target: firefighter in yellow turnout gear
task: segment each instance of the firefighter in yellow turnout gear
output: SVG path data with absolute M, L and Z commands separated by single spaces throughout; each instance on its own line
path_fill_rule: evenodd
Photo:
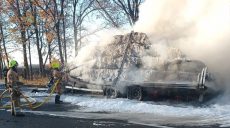
M 51 62 L 52 76 L 54 80 L 54 84 L 55 83 L 59 80 L 59 84 L 58 82 L 56 88 L 56 93 L 57 93 L 55 97 L 55 104 L 59 104 L 63 102 L 60 100 L 60 97 L 62 93 L 62 84 L 61 79 L 62 81 L 63 73 L 61 71 L 61 63 L 57 60 L 55 59 Z
M 11 111 L 12 115 L 16 116 L 21 115 L 25 115 L 20 112 L 20 98 L 21 94 L 19 84 L 19 79 L 17 71 L 18 62 L 14 60 L 11 60 L 9 64 L 9 69 L 7 73 L 7 86 L 9 89 L 11 97 L 11 102 L 12 100 L 11 107 Z
M 8 66 L 6 66 L 3 68 L 2 75 L 3 73 L 5 87 L 7 89 L 8 88 L 7 85 L 7 78 Z

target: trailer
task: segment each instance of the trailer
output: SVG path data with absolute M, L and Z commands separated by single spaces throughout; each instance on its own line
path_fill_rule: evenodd
M 94 83 L 89 81 L 85 81 L 77 77 L 69 76 L 69 80 L 65 88 L 69 90 L 78 90 L 83 91 L 94 92 L 99 93 L 109 98 L 119 98 L 119 97 L 138 100 L 167 100 L 171 99 L 174 100 L 187 101 L 185 102 L 194 101 L 203 102 L 207 101 L 220 94 L 221 91 L 216 84 L 214 76 L 207 71 L 207 67 L 204 67 L 200 73 L 192 73 L 184 72 L 176 73 L 182 80 L 184 76 L 192 78 L 197 77 L 196 81 L 140 81 L 135 81 L 122 80 L 118 82 L 116 86 L 113 85 L 113 82 L 106 82 L 102 84 Z M 159 72 L 158 72 L 154 72 L 154 73 L 163 75 Z M 163 72 L 164 75 L 170 73 L 166 72 Z M 176 72 L 170 72 L 171 74 Z
M 100 93 L 110 98 L 127 97 L 125 98 L 140 100 L 149 99 L 160 100 L 169 99 L 186 100 L 184 101 L 196 100 L 199 102 L 204 102 L 220 93 L 220 89 L 215 79 L 214 75 L 209 72 L 206 65 L 201 61 L 188 59 L 178 48 L 167 48 L 167 55 L 161 55 L 157 50 L 153 48 L 156 45 L 152 44 L 145 33 L 132 32 L 125 35 L 119 35 L 115 36 L 113 41 L 100 51 L 100 56 L 91 57 L 96 60 L 90 66 L 86 65 L 69 70 L 69 75 L 68 84 L 66 85 L 66 89 L 87 91 Z M 75 64 L 69 64 L 72 66 Z

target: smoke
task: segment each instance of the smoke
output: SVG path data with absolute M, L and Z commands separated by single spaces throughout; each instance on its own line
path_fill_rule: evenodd
M 85 80 L 90 81 L 92 80 L 92 82 L 97 84 L 101 84 L 104 82 L 100 79 L 92 79 L 92 76 L 97 77 L 95 76 L 100 74 L 97 72 L 96 72 L 92 74 L 92 70 L 97 63 L 97 61 L 101 61 L 102 51 L 106 51 L 105 50 L 110 43 L 112 43 L 112 39 L 114 38 L 114 35 L 124 33 L 124 31 L 115 29 L 109 29 L 111 30 L 106 30 L 98 32 L 98 33 L 88 40 L 91 40 L 89 41 L 82 46 L 79 50 L 77 56 L 75 57 L 69 62 L 68 67 L 70 69 L 74 69 L 69 73 L 74 76 L 77 76 Z
M 147 33 L 150 37 L 152 43 L 157 44 L 164 46 L 178 47 L 185 54 L 192 59 L 202 60 L 208 67 L 210 71 L 219 73 L 222 79 L 229 80 L 225 83 L 230 83 L 230 63 L 228 57 L 230 54 L 230 12 L 230 0 L 147 0 L 140 6 L 140 15 L 139 20 L 134 27 L 134 31 L 139 31 Z M 230 91 L 230 84 L 228 87 Z
M 146 67 L 153 67 L 153 66 L 164 62 L 157 58 L 158 55 L 164 60 L 169 59 L 169 51 L 173 53 L 182 57 L 185 55 L 191 59 L 203 61 L 208 67 L 210 72 L 219 74 L 217 77 L 218 81 L 224 81 L 218 86 L 225 85 L 230 90 L 230 73 L 230 63 L 228 60 L 228 55 L 230 55 L 230 5 L 230 0 L 146 0 L 140 7 L 140 15 L 139 20 L 133 28 L 135 32 L 142 32 L 147 34 L 153 47 L 152 47 L 141 57 Z M 118 30 L 108 30 L 98 35 L 101 37 L 98 42 L 89 45 L 81 49 L 75 61 L 79 65 L 84 65 L 89 65 L 80 69 L 80 73 L 91 75 L 88 70 L 98 61 L 100 61 L 101 51 L 105 51 L 106 46 L 111 43 L 114 35 L 124 33 Z M 134 74 L 140 74 L 137 69 L 127 75 L 131 78 L 140 77 Z M 157 63 L 152 59 L 156 58 L 158 62 Z M 177 51 L 174 47 L 179 49 L 182 51 Z M 85 76 L 86 79 L 90 79 L 89 76 Z M 98 74 L 107 74 L 102 72 Z M 140 78 L 140 81 L 145 78 Z

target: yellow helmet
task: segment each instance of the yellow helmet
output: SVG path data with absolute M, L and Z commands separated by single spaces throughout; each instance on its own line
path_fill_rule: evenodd
M 17 66 L 18 66 L 18 62 L 15 60 L 11 60 L 9 64 L 9 68 L 11 68 Z
M 58 61 L 60 60 L 54 59 L 51 63 L 51 68 L 56 69 L 54 68 L 58 68 L 58 70 L 61 66 L 60 62 Z

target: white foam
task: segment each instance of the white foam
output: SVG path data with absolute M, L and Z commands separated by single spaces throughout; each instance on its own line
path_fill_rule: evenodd
M 174 106 L 158 104 L 154 102 L 146 102 L 130 100 L 121 98 L 115 99 L 100 98 L 96 97 L 80 96 L 66 96 L 66 95 L 62 97 L 65 102 L 70 102 L 81 107 L 81 111 L 88 112 L 104 112 L 125 113 L 131 113 L 144 114 L 148 114 L 153 117 L 156 117 L 156 114 L 158 119 L 162 118 L 167 118 L 176 119 L 174 118 L 183 119 L 194 119 L 192 120 L 184 120 L 184 123 L 194 123 L 194 122 L 202 124 L 219 124 L 223 127 L 225 127 L 229 126 L 230 122 L 230 105 L 221 105 L 215 104 L 208 107 L 198 107 L 187 105 L 189 106 Z

